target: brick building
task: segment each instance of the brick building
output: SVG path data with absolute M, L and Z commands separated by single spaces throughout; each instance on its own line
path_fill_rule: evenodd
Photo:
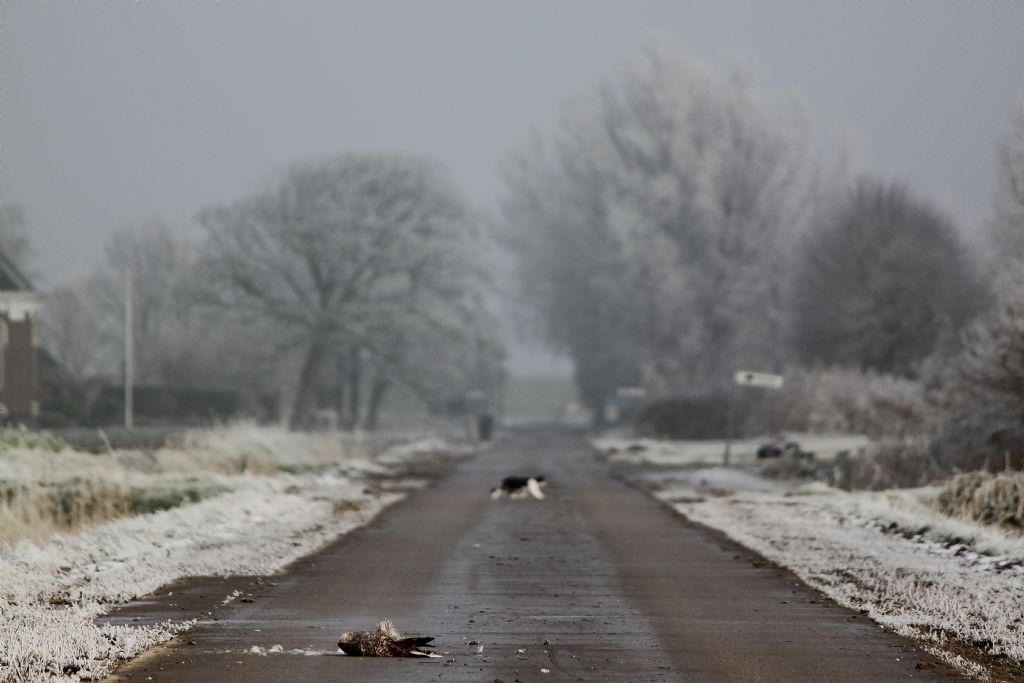
M 17 421 L 32 420 L 39 412 L 39 372 L 38 361 L 40 296 L 33 290 L 30 281 L 0 252 L 0 419 Z

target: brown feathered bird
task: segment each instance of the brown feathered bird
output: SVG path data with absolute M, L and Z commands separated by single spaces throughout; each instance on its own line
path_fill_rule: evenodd
M 430 657 L 441 657 L 439 654 L 418 649 L 434 640 L 434 637 L 406 637 L 401 634 L 390 620 L 384 619 L 378 625 L 375 631 L 359 631 L 342 633 L 337 646 L 347 655 L 356 656 L 397 657 L 423 656 Z

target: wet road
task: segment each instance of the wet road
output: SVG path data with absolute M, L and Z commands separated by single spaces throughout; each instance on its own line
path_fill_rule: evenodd
M 615 480 L 578 437 L 540 431 L 511 436 L 320 553 L 294 564 L 287 574 L 263 579 L 193 580 L 174 586 L 175 613 L 159 604 L 142 612 L 182 616 L 214 599 L 216 621 L 203 621 L 187 633 L 121 667 L 114 680 L 195 681 L 636 681 L 847 681 L 954 680 L 942 665 L 859 615 L 834 605 L 784 572 L 708 530 L 686 522 L 651 499 Z M 386 616 L 409 634 L 434 635 L 443 660 L 352 658 L 333 654 L 339 632 L 370 627 Z M 489 500 L 488 489 L 507 474 L 545 473 L 551 482 L 545 500 Z M 241 591 L 240 599 L 220 607 L 220 600 L 230 588 Z M 276 644 L 284 651 L 263 656 L 250 653 L 253 646 L 269 649 Z

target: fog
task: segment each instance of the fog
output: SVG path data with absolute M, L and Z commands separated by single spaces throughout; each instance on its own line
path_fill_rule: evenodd
M 358 680 L 395 676 L 402 662 L 359 661 L 356 656 L 436 656 L 440 678 L 576 679 L 839 680 L 905 679 L 1024 680 L 1024 93 L 1024 2 L 1009 0 L 615 0 L 0 0 L 0 680 L 97 680 L 111 672 L 152 680 Z
M 545 130 L 572 95 L 614 74 L 654 32 L 716 68 L 753 68 L 765 88 L 802 97 L 852 170 L 902 182 L 949 214 L 967 235 L 976 235 L 991 213 L 996 143 L 1024 89 L 1019 69 L 1024 57 L 1019 34 L 1024 8 L 1010 3 L 894 3 L 884 6 L 844 3 L 517 2 L 513 3 L 431 2 L 344 3 L 310 1 L 297 3 L 8 2 L 2 5 L 0 200 L 22 207 L 31 243 L 30 269 L 42 290 L 70 283 L 90 273 L 103 258 L 104 245 L 117 230 L 159 220 L 177 235 L 197 240 L 204 233 L 196 218 L 200 210 L 244 197 L 292 162 L 350 152 L 414 153 L 440 162 L 469 201 L 489 216 L 500 214 L 500 163 L 531 129 Z M 512 334 L 512 368 L 528 372 L 565 369 Z
M 425 154 L 446 164 L 472 201 L 490 208 L 498 191 L 497 160 L 529 126 L 548 124 L 564 96 L 614 69 L 654 28 L 701 57 L 722 63 L 737 56 L 758 60 L 768 83 L 801 93 L 822 116 L 845 125 L 864 165 L 910 183 L 972 227 L 988 215 L 996 133 L 1005 127 L 1012 102 L 1024 96 L 1022 77 L 1024 8 L 1014 3 L 845 3 L 507 2 L 342 2 L 188 3 L 118 2 L 44 3 L 14 1 L 2 5 L 1 199 L 24 206 L 43 282 L 52 285 L 88 271 L 100 255 L 102 241 L 117 228 L 156 214 L 183 230 L 195 230 L 194 213 L 204 206 L 240 196 L 277 166 L 299 159 L 345 151 L 399 151 Z

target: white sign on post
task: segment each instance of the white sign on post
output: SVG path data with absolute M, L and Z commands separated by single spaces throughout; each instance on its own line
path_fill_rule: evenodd
M 783 377 L 779 375 L 747 371 L 737 371 L 735 374 L 735 383 L 739 385 L 752 386 L 774 389 L 780 389 L 783 385 Z

